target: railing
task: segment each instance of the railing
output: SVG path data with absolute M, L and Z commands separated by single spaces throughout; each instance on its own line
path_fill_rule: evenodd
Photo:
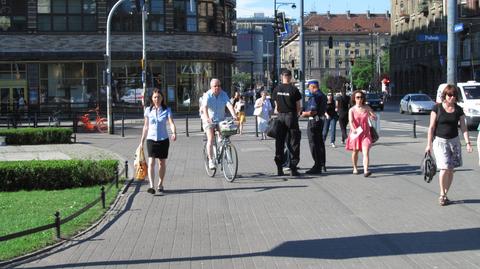
M 122 171 L 118 172 L 118 168 L 115 172 L 115 177 L 106 189 L 103 185 L 101 188 L 101 192 L 99 197 L 85 206 L 69 216 L 61 220 L 60 212 L 56 211 L 54 215 L 55 219 L 54 223 L 49 224 L 41 226 L 18 232 L 10 234 L 4 236 L 0 236 L 0 242 L 5 241 L 32 234 L 55 228 L 56 234 L 57 239 L 61 239 L 61 225 L 66 223 L 76 218 L 101 201 L 104 209 L 106 208 L 106 193 L 113 187 L 114 183 L 118 189 L 119 181 L 119 174 L 125 173 L 125 178 L 128 178 L 128 161 L 125 161 L 125 165 Z

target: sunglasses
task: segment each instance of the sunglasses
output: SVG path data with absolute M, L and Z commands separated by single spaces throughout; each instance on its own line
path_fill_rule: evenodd
M 355 99 L 364 99 L 364 97 L 362 96 L 355 96 Z
M 446 95 L 450 97 L 457 97 L 456 94 L 447 93 Z

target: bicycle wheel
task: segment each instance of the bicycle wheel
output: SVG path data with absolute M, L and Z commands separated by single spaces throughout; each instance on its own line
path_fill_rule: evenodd
M 235 179 L 237 174 L 238 166 L 238 157 L 236 149 L 234 145 L 230 144 L 224 146 L 224 151 L 222 157 L 222 163 L 223 171 L 225 179 L 229 182 L 233 182 Z
M 107 119 L 105 118 L 99 118 L 96 122 L 96 129 L 101 133 L 103 133 L 107 131 L 108 130 Z
M 206 147 L 207 145 L 207 143 L 205 142 L 203 147 L 203 151 L 204 165 L 207 175 L 211 177 L 214 177 L 216 173 L 216 168 L 214 169 L 210 169 L 209 166 L 209 161 Z M 212 149 L 215 150 L 215 149 L 216 148 Z

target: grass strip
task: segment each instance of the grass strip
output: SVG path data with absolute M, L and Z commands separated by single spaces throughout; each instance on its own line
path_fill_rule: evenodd
M 50 190 L 7 192 L 0 192 L 0 236 L 48 224 L 53 223 L 55 211 L 60 211 L 60 218 L 65 218 L 80 209 L 100 196 L 100 190 L 101 186 L 93 186 L 70 189 L 58 190 Z M 0 243 L 0 260 L 8 260 L 34 251 L 57 242 L 54 229 L 49 230 L 6 241 Z M 87 228 L 101 217 L 115 199 L 119 190 L 114 185 L 106 195 L 106 202 L 107 208 L 103 210 L 101 202 L 69 222 L 61 226 L 61 236 L 64 238 L 70 237 Z

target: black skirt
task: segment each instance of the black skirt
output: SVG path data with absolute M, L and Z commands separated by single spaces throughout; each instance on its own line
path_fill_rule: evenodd
M 151 140 L 147 140 L 147 149 L 148 157 L 152 158 L 167 159 L 168 157 L 169 143 L 169 139 L 164 139 L 166 140 L 157 141 Z

